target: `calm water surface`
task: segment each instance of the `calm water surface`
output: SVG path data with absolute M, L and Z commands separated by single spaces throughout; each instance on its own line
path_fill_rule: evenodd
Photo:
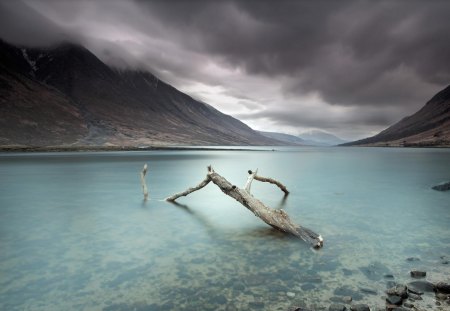
M 450 180 L 450 150 L 426 149 L 323 148 L 277 148 L 277 151 L 166 151 L 144 152 L 11 154 L 0 154 L 0 310 L 285 310 L 294 305 L 323 310 L 341 296 L 353 296 L 353 302 L 383 308 L 383 292 L 392 280 L 401 283 L 410 283 L 409 271 L 414 268 L 426 270 L 429 281 L 450 281 L 450 265 L 443 263 L 450 258 L 450 193 L 431 190 L 431 186 Z M 260 175 L 276 178 L 286 184 L 291 193 L 285 200 L 277 187 L 254 181 L 252 193 L 271 207 L 284 209 L 296 222 L 321 233 L 325 240 L 324 249 L 314 251 L 301 241 L 273 230 L 212 184 L 200 191 L 179 199 L 179 205 L 167 203 L 164 198 L 198 183 L 204 178 L 209 164 L 230 181 L 241 187 L 245 184 L 248 169 L 259 169 Z M 143 202 L 138 174 L 145 162 L 149 167 L 147 178 L 151 200 Z M 433 295 L 429 294 L 419 305 L 424 309 L 446 309 L 436 306 Z M 287 297 L 286 292 L 293 292 L 296 297 Z

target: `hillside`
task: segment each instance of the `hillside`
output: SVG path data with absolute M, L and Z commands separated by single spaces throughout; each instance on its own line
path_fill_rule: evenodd
M 282 133 L 273 132 L 261 131 L 257 131 L 261 134 L 269 138 L 275 139 L 279 141 L 283 142 L 287 145 L 306 145 L 305 141 L 302 139 L 296 136 L 288 134 Z
M 424 107 L 411 116 L 405 118 L 376 135 L 372 137 L 349 143 L 342 145 L 347 146 L 392 146 L 421 147 L 425 146 L 440 147 L 450 147 L 450 86 L 438 93 L 427 102 Z
M 147 145 L 279 145 L 280 142 L 261 135 L 240 121 L 186 95 L 148 72 L 142 71 L 120 70 L 107 66 L 93 54 L 82 46 L 66 43 L 44 49 L 17 47 L 0 40 L 0 145 L 18 145 L 39 146 L 62 145 L 134 146 Z

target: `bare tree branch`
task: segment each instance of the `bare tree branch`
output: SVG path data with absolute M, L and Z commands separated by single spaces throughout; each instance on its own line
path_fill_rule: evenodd
M 238 201 L 263 221 L 276 229 L 292 234 L 311 244 L 314 248 L 319 248 L 323 246 L 323 240 L 320 235 L 307 228 L 297 225 L 292 222 L 290 218 L 283 209 L 277 210 L 266 206 L 262 202 L 255 198 L 245 189 L 238 188 L 216 172 L 209 166 L 206 178 L 197 186 L 189 189 L 179 194 L 175 194 L 165 200 L 174 201 L 181 196 L 185 196 L 204 187 L 211 181 L 222 190 L 222 192 Z M 251 180 L 247 181 L 246 188 L 251 184 Z M 278 185 L 279 184 L 285 188 L 280 182 L 270 182 Z M 273 179 L 265 178 L 266 179 L 274 181 Z

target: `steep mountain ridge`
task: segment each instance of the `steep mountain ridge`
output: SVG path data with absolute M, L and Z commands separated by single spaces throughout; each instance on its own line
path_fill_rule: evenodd
M 418 111 L 412 115 L 404 118 L 400 121 L 372 137 L 349 143 L 342 145 L 347 146 L 357 145 L 374 146 L 450 146 L 450 85 L 434 96 Z
M 0 144 L 49 145 L 57 144 L 94 145 L 134 145 L 166 144 L 193 145 L 279 145 L 283 143 L 259 134 L 243 123 L 179 91 L 150 73 L 144 71 L 122 70 L 109 67 L 82 46 L 66 43 L 51 48 L 19 48 L 0 41 L 0 68 L 4 69 L 0 74 L 0 110 L 3 120 L 0 124 Z M 63 130 L 72 135 L 58 137 Z M 28 102 L 27 109 L 20 108 L 24 102 Z M 23 87 L 34 90 L 30 93 L 23 91 Z M 27 127 L 18 125 L 26 123 L 34 124 Z M 20 116 L 26 116 L 23 121 Z

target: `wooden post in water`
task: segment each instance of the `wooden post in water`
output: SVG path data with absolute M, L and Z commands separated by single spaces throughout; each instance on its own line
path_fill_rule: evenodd
M 144 197 L 144 201 L 147 201 L 148 197 L 148 189 L 146 183 L 145 177 L 147 172 L 147 164 L 144 164 L 143 170 L 142 170 L 140 174 L 141 182 L 142 189 Z

